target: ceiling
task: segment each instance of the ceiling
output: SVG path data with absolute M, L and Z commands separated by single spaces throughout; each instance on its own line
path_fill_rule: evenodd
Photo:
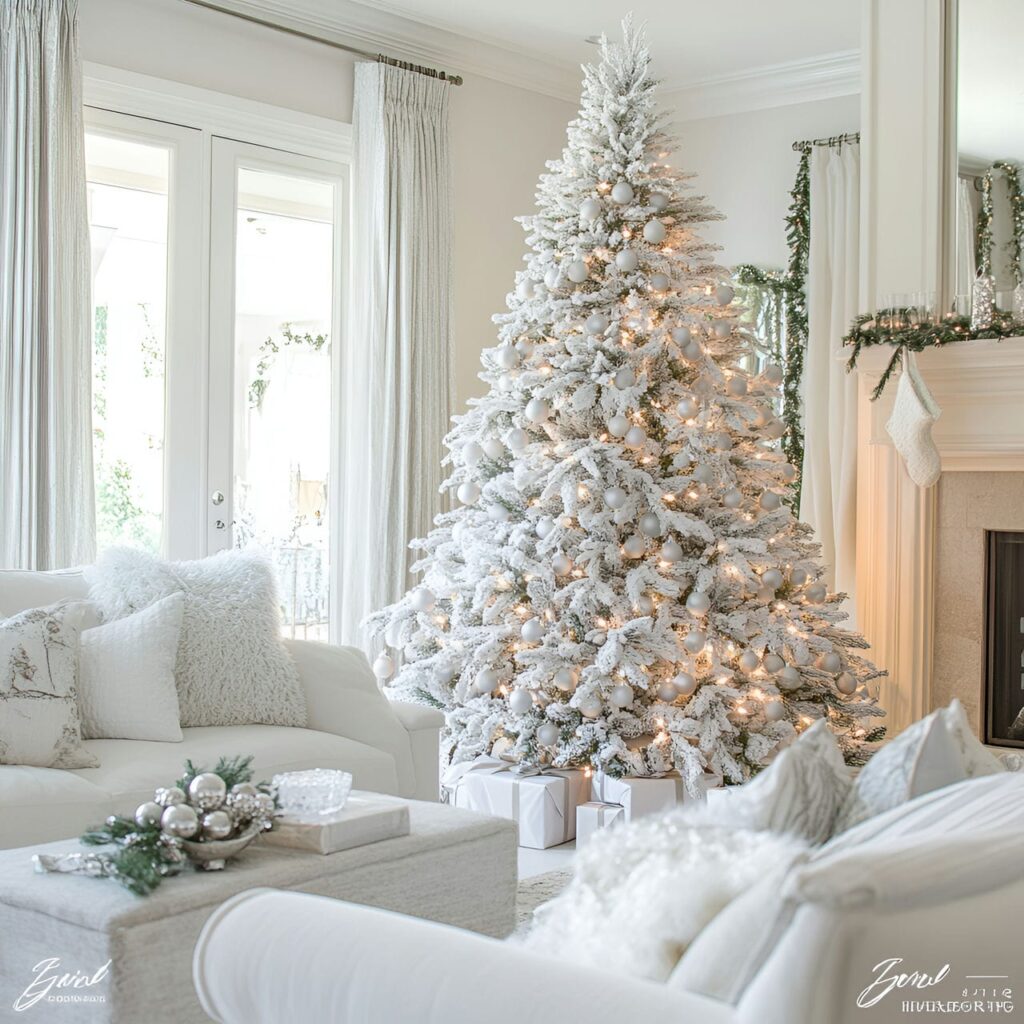
M 765 67 L 806 61 L 859 48 L 860 7 L 849 0 L 734 0 L 728 5 L 694 0 L 520 0 L 356 0 L 361 6 L 369 7 L 517 53 L 573 73 L 595 53 L 585 38 L 605 32 L 615 39 L 623 14 L 631 8 L 636 21 L 647 22 L 655 69 L 668 90 Z

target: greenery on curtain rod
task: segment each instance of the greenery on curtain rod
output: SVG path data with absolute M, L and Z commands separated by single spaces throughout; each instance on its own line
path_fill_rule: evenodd
M 981 202 L 976 231 L 976 261 L 979 274 L 990 276 L 992 271 L 992 251 L 993 247 L 992 224 L 994 215 L 993 198 L 993 185 L 996 174 L 1002 173 L 1006 180 L 1013 228 L 1011 240 L 1007 244 L 1010 252 L 1015 284 L 1021 284 L 1024 279 L 1021 262 L 1024 255 L 1024 194 L 1021 189 L 1020 170 L 1016 164 L 1006 161 L 995 161 L 982 176 L 980 184 Z
M 901 308 L 879 310 L 876 314 L 863 314 L 856 317 L 842 343 L 852 349 L 847 365 L 848 372 L 853 370 L 863 349 L 880 345 L 894 346 L 894 351 L 871 396 L 874 401 L 881 395 L 895 370 L 902 365 L 902 354 L 905 349 L 915 352 L 970 340 L 997 339 L 1021 336 L 1024 326 L 1009 313 L 995 311 L 991 327 L 981 330 L 972 330 L 970 316 L 948 315 L 937 323 L 906 324 L 912 310 Z M 906 325 L 895 328 L 878 326 L 879 319 L 884 323 L 898 322 Z

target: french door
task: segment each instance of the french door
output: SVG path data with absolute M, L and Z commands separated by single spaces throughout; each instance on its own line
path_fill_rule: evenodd
M 197 129 L 89 108 L 86 135 L 93 273 L 93 420 L 99 545 L 129 544 L 176 559 L 197 558 L 233 546 L 257 545 L 276 566 L 286 633 L 324 640 L 330 635 L 332 579 L 337 564 L 334 504 L 340 452 L 337 403 L 347 180 L 344 165 L 227 139 Z

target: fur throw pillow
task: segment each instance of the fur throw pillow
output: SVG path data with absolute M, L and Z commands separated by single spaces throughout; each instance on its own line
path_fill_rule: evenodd
M 91 598 L 107 621 L 131 615 L 170 595 L 181 592 L 184 596 L 182 627 L 174 673 L 183 727 L 261 724 L 305 727 L 307 720 L 305 696 L 296 670 L 280 635 L 280 613 L 273 567 L 263 558 L 252 553 L 228 550 L 198 561 L 165 562 L 139 550 L 116 548 L 106 551 L 87 573 Z
M 809 846 L 799 837 L 729 825 L 727 806 L 722 802 L 716 806 L 695 805 L 660 816 L 646 817 L 625 826 L 600 831 L 576 858 L 574 878 L 562 894 L 535 911 L 534 926 L 522 941 L 534 951 L 602 970 L 660 981 L 666 980 L 691 942 L 727 904 L 761 880 L 767 868 L 780 869 L 794 862 Z

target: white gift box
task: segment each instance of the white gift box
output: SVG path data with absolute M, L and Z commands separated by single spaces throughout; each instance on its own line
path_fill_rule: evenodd
M 328 821 L 308 822 L 283 818 L 278 819 L 273 830 L 263 834 L 263 843 L 305 850 L 325 855 L 409 834 L 409 809 L 407 803 L 399 799 L 367 793 L 355 793 L 350 796 L 343 809 Z
M 444 784 L 451 803 L 455 806 L 491 816 L 515 820 L 519 827 L 519 846 L 541 850 L 567 842 L 576 836 L 576 807 L 589 798 L 590 779 L 579 769 L 553 769 L 516 771 L 516 766 L 490 757 L 482 757 L 473 762 L 453 766 L 445 775 Z
M 624 809 L 624 820 L 631 821 L 647 815 L 666 811 L 680 804 L 691 802 L 695 799 L 687 792 L 682 778 L 675 772 L 657 777 L 634 777 L 614 778 L 602 772 L 595 772 L 592 782 L 592 800 L 621 805 Z M 697 799 L 705 799 L 708 791 L 722 784 L 721 776 L 706 773 L 700 781 L 700 795 Z
M 625 820 L 624 809 L 622 805 L 605 803 L 598 801 L 589 801 L 578 805 L 576 813 L 576 845 L 578 850 L 587 844 L 599 829 L 613 826 Z

